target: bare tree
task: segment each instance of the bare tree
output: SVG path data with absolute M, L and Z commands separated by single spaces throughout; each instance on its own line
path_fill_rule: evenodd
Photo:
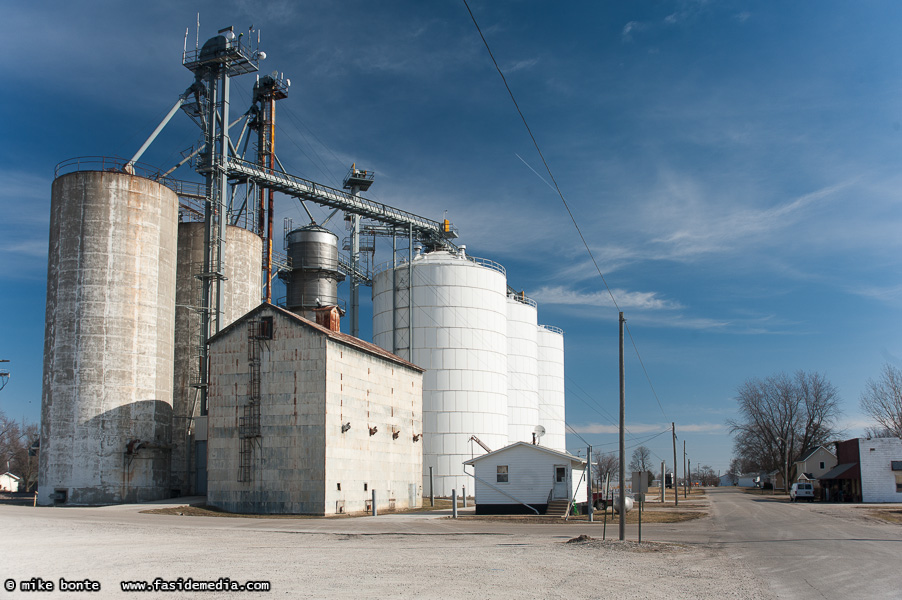
M 39 436 L 39 427 L 33 423 L 29 424 L 24 422 L 20 424 L 8 418 L 0 411 L 0 469 L 9 471 L 22 478 L 24 489 L 21 491 L 28 491 L 36 485 L 38 463 L 37 458 L 29 456 L 29 447 Z
M 860 408 L 879 425 L 873 431 L 885 430 L 891 432 L 894 437 L 902 437 L 902 370 L 889 364 L 885 364 L 878 380 L 869 379 L 860 400 Z
M 616 453 L 610 452 L 602 452 L 597 449 L 594 453 L 593 477 L 599 490 L 604 483 L 606 477 L 610 477 L 611 482 L 618 473 L 619 467 L 619 460 Z
M 713 468 L 707 465 L 703 465 L 697 468 L 695 478 L 702 486 L 713 486 L 719 484 L 719 478 Z
M 629 466 L 629 471 L 653 471 L 651 452 L 648 447 L 643 445 L 637 447 L 633 452 Z
M 737 398 L 741 418 L 727 422 L 734 437 L 734 455 L 742 461 L 744 467 L 768 471 L 783 469 L 785 482 L 789 480 L 788 464 L 807 448 L 829 442 L 838 435 L 834 425 L 840 415 L 838 391 L 822 374 L 799 371 L 791 377 L 782 373 L 763 379 L 749 379 L 739 388 Z

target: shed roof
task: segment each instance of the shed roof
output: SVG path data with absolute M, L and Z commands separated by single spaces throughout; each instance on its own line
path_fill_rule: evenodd
M 236 320 L 210 338 L 209 342 L 212 343 L 233 330 L 238 325 L 255 316 L 266 309 L 270 309 L 296 323 L 301 326 L 305 326 L 335 341 L 421 372 L 425 372 L 425 369 L 407 361 L 400 357 L 376 345 L 345 333 L 333 331 L 314 322 L 273 304 L 263 303 Z
M 490 456 L 495 456 L 510 450 L 516 447 L 523 447 L 557 456 L 578 464 L 584 465 L 586 460 L 568 453 L 555 450 L 540 445 L 536 445 L 526 442 L 520 441 L 502 448 L 474 458 L 464 462 L 465 465 L 472 465 L 477 462 Z
M 838 465 L 826 473 L 822 476 L 818 478 L 819 480 L 838 479 L 857 479 L 854 467 L 858 467 L 858 463 L 847 463 L 845 464 Z
M 22 478 L 9 472 L 6 472 L 1 475 L 0 476 L 7 476 L 12 478 L 16 480 L 21 480 Z

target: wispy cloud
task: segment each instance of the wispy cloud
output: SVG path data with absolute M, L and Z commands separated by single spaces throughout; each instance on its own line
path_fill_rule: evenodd
M 879 286 L 852 287 L 848 289 L 851 293 L 892 305 L 898 305 L 902 297 L 902 284 L 883 287 Z
M 507 74 L 514 73 L 523 70 L 527 70 L 534 66 L 538 63 L 538 58 L 533 58 L 531 59 L 525 59 L 514 62 L 501 69 Z
M 647 28 L 647 24 L 637 21 L 631 21 L 625 24 L 621 32 L 621 37 L 622 41 L 627 42 L 633 41 L 633 34 Z
M 539 302 L 550 304 L 609 307 L 615 306 L 608 291 L 585 292 L 566 288 L 562 286 L 544 286 L 532 292 L 531 296 Z M 612 294 L 621 308 L 630 308 L 646 310 L 674 310 L 682 308 L 679 303 L 662 298 L 655 292 L 641 292 L 613 289 Z
M 710 434 L 722 434 L 727 432 L 726 425 L 715 423 L 697 423 L 695 424 L 681 424 L 678 429 L 683 432 Z M 619 425 L 613 425 L 594 423 L 587 423 L 573 426 L 573 429 L 580 434 L 619 434 Z M 670 429 L 670 423 L 648 424 L 640 423 L 626 424 L 626 428 L 631 434 L 638 435 L 666 431 Z

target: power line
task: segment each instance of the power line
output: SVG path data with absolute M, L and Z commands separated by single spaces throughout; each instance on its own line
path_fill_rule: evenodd
M 508 83 L 504 74 L 500 68 L 475 17 L 466 0 L 462 0 L 506 89 L 550 178 L 555 190 L 572 221 L 574 226 L 614 305 L 618 312 L 622 312 L 591 250 L 559 186 L 523 113 Z M 629 333 L 633 346 L 662 414 L 667 418 L 666 414 L 655 391 L 645 366 L 631 333 Z

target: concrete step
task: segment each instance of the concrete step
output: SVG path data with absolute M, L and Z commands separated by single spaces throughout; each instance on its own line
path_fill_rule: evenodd
M 554 500 L 549 503 L 544 516 L 565 517 L 566 515 L 569 504 L 568 500 Z

